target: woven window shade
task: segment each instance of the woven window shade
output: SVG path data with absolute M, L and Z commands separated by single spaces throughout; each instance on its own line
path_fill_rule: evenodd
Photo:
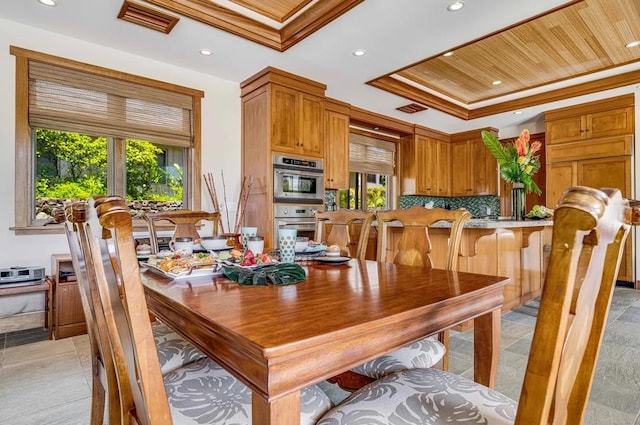
M 353 172 L 376 174 L 394 175 L 395 163 L 395 155 L 396 147 L 395 143 L 377 139 L 359 134 L 350 133 L 349 152 L 349 170 Z
M 30 60 L 29 65 L 29 125 L 33 128 L 43 128 L 76 132 L 96 136 L 107 136 L 143 140 L 170 145 L 188 147 L 192 146 L 192 96 L 82 71 Z

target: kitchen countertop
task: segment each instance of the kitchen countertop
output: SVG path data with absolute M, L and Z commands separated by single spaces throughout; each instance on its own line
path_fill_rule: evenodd
M 522 228 L 527 227 L 544 227 L 553 225 L 553 220 L 530 220 L 518 221 L 506 219 L 471 219 L 465 224 L 464 228 L 495 229 Z M 451 228 L 451 222 L 441 221 L 436 223 L 430 227 L 437 228 Z M 402 227 L 401 222 L 394 222 L 389 224 L 390 227 Z M 375 226 L 378 223 L 374 223 Z
M 530 220 L 518 221 L 507 219 L 471 219 L 465 224 L 464 228 L 485 228 L 490 229 L 513 228 L 548 226 L 553 226 L 553 220 Z M 451 227 L 451 223 L 443 221 L 434 224 L 433 227 L 446 228 Z

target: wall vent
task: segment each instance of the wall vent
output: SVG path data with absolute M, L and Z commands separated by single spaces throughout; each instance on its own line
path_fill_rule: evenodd
M 178 22 L 179 18 L 164 13 L 158 10 L 151 8 L 125 0 L 118 15 L 118 18 L 136 24 L 158 31 L 168 34 Z
M 427 109 L 429 109 L 428 108 L 422 105 L 416 104 L 418 103 L 413 103 L 406 105 L 396 108 L 397 110 L 410 114 L 423 111 Z

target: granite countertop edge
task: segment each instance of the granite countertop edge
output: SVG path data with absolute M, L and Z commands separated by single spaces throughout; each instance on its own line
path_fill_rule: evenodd
M 553 220 L 528 220 L 520 221 L 512 220 L 480 219 L 471 219 L 465 224 L 464 228 L 475 229 L 504 229 L 513 228 L 536 227 L 545 227 L 553 225 Z M 451 228 L 451 222 L 442 221 L 433 224 L 431 227 L 436 228 Z M 401 222 L 393 222 L 388 224 L 391 227 L 402 227 Z

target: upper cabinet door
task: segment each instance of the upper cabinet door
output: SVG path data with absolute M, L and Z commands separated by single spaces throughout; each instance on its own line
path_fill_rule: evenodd
M 289 88 L 273 84 L 272 89 L 272 102 L 271 115 L 272 131 L 271 136 L 273 149 L 282 152 L 318 157 L 322 157 L 324 153 L 324 102 L 322 97 L 312 95 Z
M 634 128 L 634 96 L 631 94 L 554 110 L 545 112 L 546 134 L 546 144 L 551 145 L 631 134 Z
M 350 116 L 344 114 L 332 111 L 325 111 L 326 124 L 325 165 L 325 188 L 332 189 L 345 189 L 349 187 L 349 128 Z
M 273 85 L 271 94 L 272 98 L 271 105 L 271 140 L 273 148 L 283 152 L 295 152 L 298 146 L 299 142 L 297 134 L 298 118 L 298 92 L 294 90 L 276 85 Z
M 299 149 L 303 154 L 312 156 L 321 157 L 324 155 L 324 102 L 323 98 L 303 93 L 300 93 L 298 98 L 300 115 L 298 125 L 299 131 L 298 133 Z

